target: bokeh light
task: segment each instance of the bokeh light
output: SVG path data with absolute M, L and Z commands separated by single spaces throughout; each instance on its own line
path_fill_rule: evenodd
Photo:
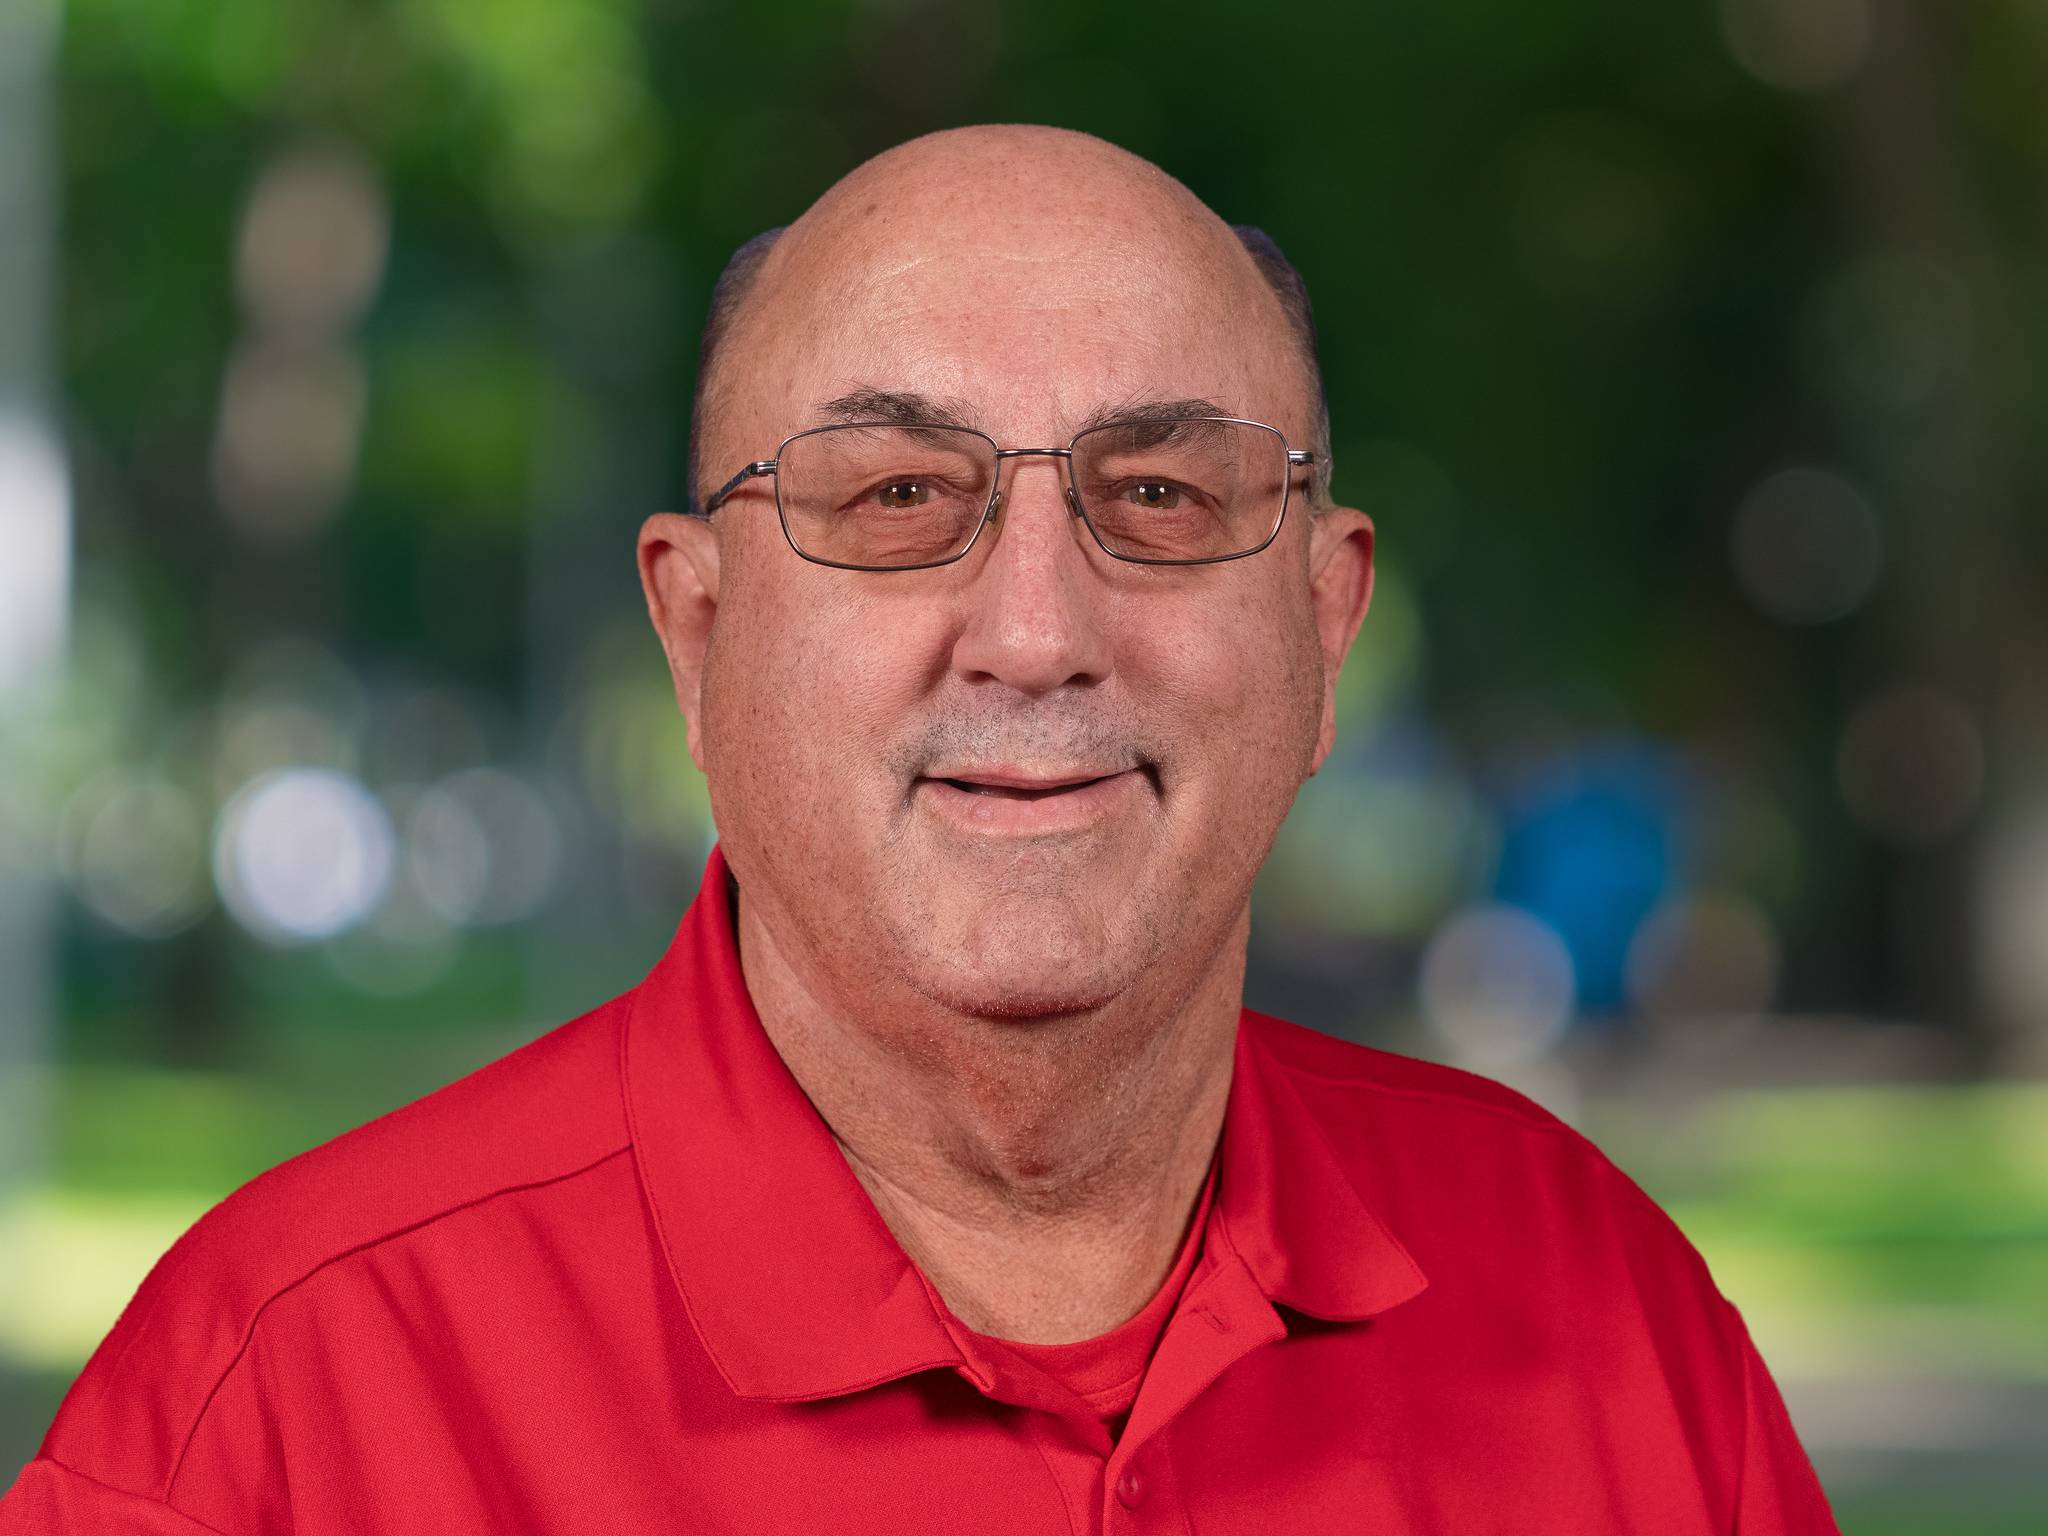
M 1913 413 L 1935 403 L 1943 391 L 1965 381 L 1974 347 L 1973 300 L 1965 282 L 1952 267 L 1918 251 L 1887 250 L 1863 256 L 1819 288 L 1800 324 L 1802 358 L 1822 388 L 1860 421 L 1880 430 L 1913 420 Z
M 1538 918 L 1567 946 L 1579 1004 L 1590 1013 L 1609 1013 L 1623 1001 L 1627 950 L 1639 924 L 1671 887 L 1692 799 L 1676 759 L 1654 744 L 1627 737 L 1591 742 L 1522 766 L 1505 812 L 1500 857 L 1492 886 L 1495 898 Z
M 10 699 L 32 680 L 50 676 L 62 651 L 68 607 L 71 554 L 69 471 L 54 433 L 0 398 L 0 703 Z
M 1627 972 L 1630 1000 L 1647 1018 L 1684 1024 L 1720 1020 L 1751 1020 L 1770 1007 L 1777 991 L 1781 962 L 1780 944 L 1767 914 L 1754 902 L 1730 892 L 1690 891 L 1661 903 L 1644 920 L 1629 946 Z
M 1720 0 L 1723 34 L 1732 56 L 1756 78 L 1784 90 L 1803 93 L 1823 90 L 1845 82 L 1863 62 L 1871 40 L 1870 0 Z
M 1260 919 L 1308 932 L 1337 936 L 1421 939 L 1491 874 L 1500 832 L 1492 809 L 1460 774 L 1443 748 L 1413 719 L 1388 721 L 1362 742 L 1347 742 L 1303 789 L 1279 833 L 1261 884 Z
M 1575 986 L 1571 954 L 1559 934 L 1534 914 L 1503 904 L 1486 902 L 1459 912 L 1432 937 L 1422 957 L 1419 993 L 1424 1016 L 1463 1065 L 1490 1071 L 1541 1056 L 1560 1040 L 1573 1015 Z
M 256 182 L 242 220 L 235 260 L 236 288 L 246 315 L 260 328 L 279 335 L 320 340 L 345 331 L 360 318 L 377 292 L 384 268 L 389 235 L 387 206 L 374 170 L 360 153 L 338 141 L 291 148 L 266 167 Z
M 2041 1071 L 2048 1071 L 2048 799 L 2038 798 L 2020 808 L 1990 845 L 1976 894 L 1983 917 L 1978 958 L 1995 1019 L 2014 1035 L 2020 1059 Z
M 223 388 L 214 458 L 214 488 L 222 507 L 243 531 L 261 538 L 295 539 L 318 529 L 340 509 L 352 488 L 366 407 L 366 376 L 356 355 L 341 346 L 308 346 L 264 341 L 244 345 L 232 358 Z
M 556 798 L 545 786 L 504 768 L 483 768 L 458 777 L 447 789 L 466 804 L 486 834 L 491 851 L 492 877 L 471 919 L 479 924 L 498 925 L 522 922 L 540 911 L 563 873 L 568 841 Z
M 62 840 L 67 872 L 85 903 L 112 927 L 137 937 L 157 939 L 179 932 L 201 917 L 211 904 L 203 816 L 190 795 L 160 774 L 111 769 L 78 787 L 65 806 Z
M 447 924 L 468 924 L 482 905 L 490 884 L 493 860 L 489 838 L 465 798 L 439 786 L 420 795 L 404 818 L 404 865 L 409 882 L 420 892 L 425 905 Z
M 1795 466 L 1768 476 L 1742 499 L 1732 524 L 1730 554 L 1741 589 L 1762 611 L 1788 624 L 1807 625 L 1837 621 L 1855 611 L 1870 596 L 1882 564 L 1882 542 L 1878 522 L 1866 499 L 1841 474 L 1811 466 Z
M 222 811 L 214 836 L 213 863 L 216 884 L 229 911 L 246 930 L 271 943 L 284 944 L 328 937 L 358 923 L 377 905 L 390 879 L 394 857 L 394 830 L 380 802 L 354 778 L 328 769 L 295 768 L 264 775 L 239 790 Z
M 257 179 L 243 216 L 235 254 L 235 276 L 248 330 L 230 360 L 222 388 L 212 463 L 215 494 L 225 512 L 246 534 L 269 541 L 302 538 L 335 516 L 353 489 L 366 411 L 367 376 L 349 336 L 379 289 L 389 240 L 388 212 L 375 174 L 363 156 L 337 141 L 294 147 L 275 158 Z

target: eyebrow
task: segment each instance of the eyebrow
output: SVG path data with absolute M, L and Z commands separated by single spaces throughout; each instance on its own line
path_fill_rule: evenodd
M 1205 417 L 1231 417 L 1235 414 L 1213 400 L 1202 398 L 1170 398 L 1139 396 L 1097 407 L 1076 424 L 1076 434 L 1114 422 L 1129 421 L 1167 423 Z
M 970 427 L 965 410 L 956 402 L 914 391 L 899 391 L 862 387 L 821 403 L 815 409 L 821 418 L 840 424 L 940 425 L 956 427 Z
M 939 425 L 972 428 L 968 412 L 960 402 L 918 392 L 862 387 L 820 403 L 815 410 L 821 419 L 842 423 L 884 423 L 894 425 Z M 1203 417 L 1231 417 L 1233 413 L 1211 398 L 1134 396 L 1095 407 L 1076 424 L 1075 434 L 1110 423 L 1126 421 L 1171 422 Z

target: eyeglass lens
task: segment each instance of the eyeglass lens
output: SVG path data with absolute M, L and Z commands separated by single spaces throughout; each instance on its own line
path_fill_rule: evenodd
M 938 563 L 956 557 L 971 543 L 992 498 L 998 464 L 993 444 L 978 433 L 947 427 L 849 426 L 816 431 L 790 440 L 778 457 L 777 490 L 785 528 L 797 550 L 812 558 L 855 567 L 889 569 Z M 1073 442 L 1072 484 L 1098 540 L 1112 555 L 1143 561 L 1200 561 L 1226 558 L 1258 548 L 1272 536 L 1283 509 L 1289 468 L 1284 440 L 1272 429 L 1251 424 L 1201 419 L 1110 424 L 1084 433 Z

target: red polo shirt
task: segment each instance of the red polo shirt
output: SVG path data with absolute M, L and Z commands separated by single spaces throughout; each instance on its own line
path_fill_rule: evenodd
M 667 952 L 639 987 L 452 1085 L 260 1176 L 201 1219 L 154 1269 L 68 1395 L 39 1455 L 0 1504 L 0 1534 L 545 1532 L 557 1536 L 690 1532 L 1203 1533 L 1822 1533 L 1836 1529 L 1769 1376 L 1698 1256 L 1655 1206 L 1584 1139 L 1515 1093 L 1467 1074 L 1341 1043 L 1248 1011 L 1242 1017 L 1210 1211 L 1188 1248 L 1120 1434 L 1084 1351 L 1061 1359 L 979 1338 L 957 1323 L 897 1244 L 761 1029 L 738 968 L 726 867 L 718 854 Z

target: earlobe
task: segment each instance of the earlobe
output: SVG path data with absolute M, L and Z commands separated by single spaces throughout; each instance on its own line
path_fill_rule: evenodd
M 1311 597 L 1322 657 L 1324 682 L 1320 725 L 1309 773 L 1318 772 L 1335 742 L 1335 692 L 1341 668 L 1369 608 L 1373 588 L 1375 528 L 1370 518 L 1355 509 L 1340 508 L 1318 515 L 1313 528 L 1310 555 Z
M 719 553 L 715 534 L 708 520 L 660 512 L 645 519 L 637 539 L 637 561 L 649 614 L 671 671 L 677 705 L 685 720 L 690 754 L 700 771 L 704 771 L 701 694 L 703 665 L 717 606 L 719 583 Z

